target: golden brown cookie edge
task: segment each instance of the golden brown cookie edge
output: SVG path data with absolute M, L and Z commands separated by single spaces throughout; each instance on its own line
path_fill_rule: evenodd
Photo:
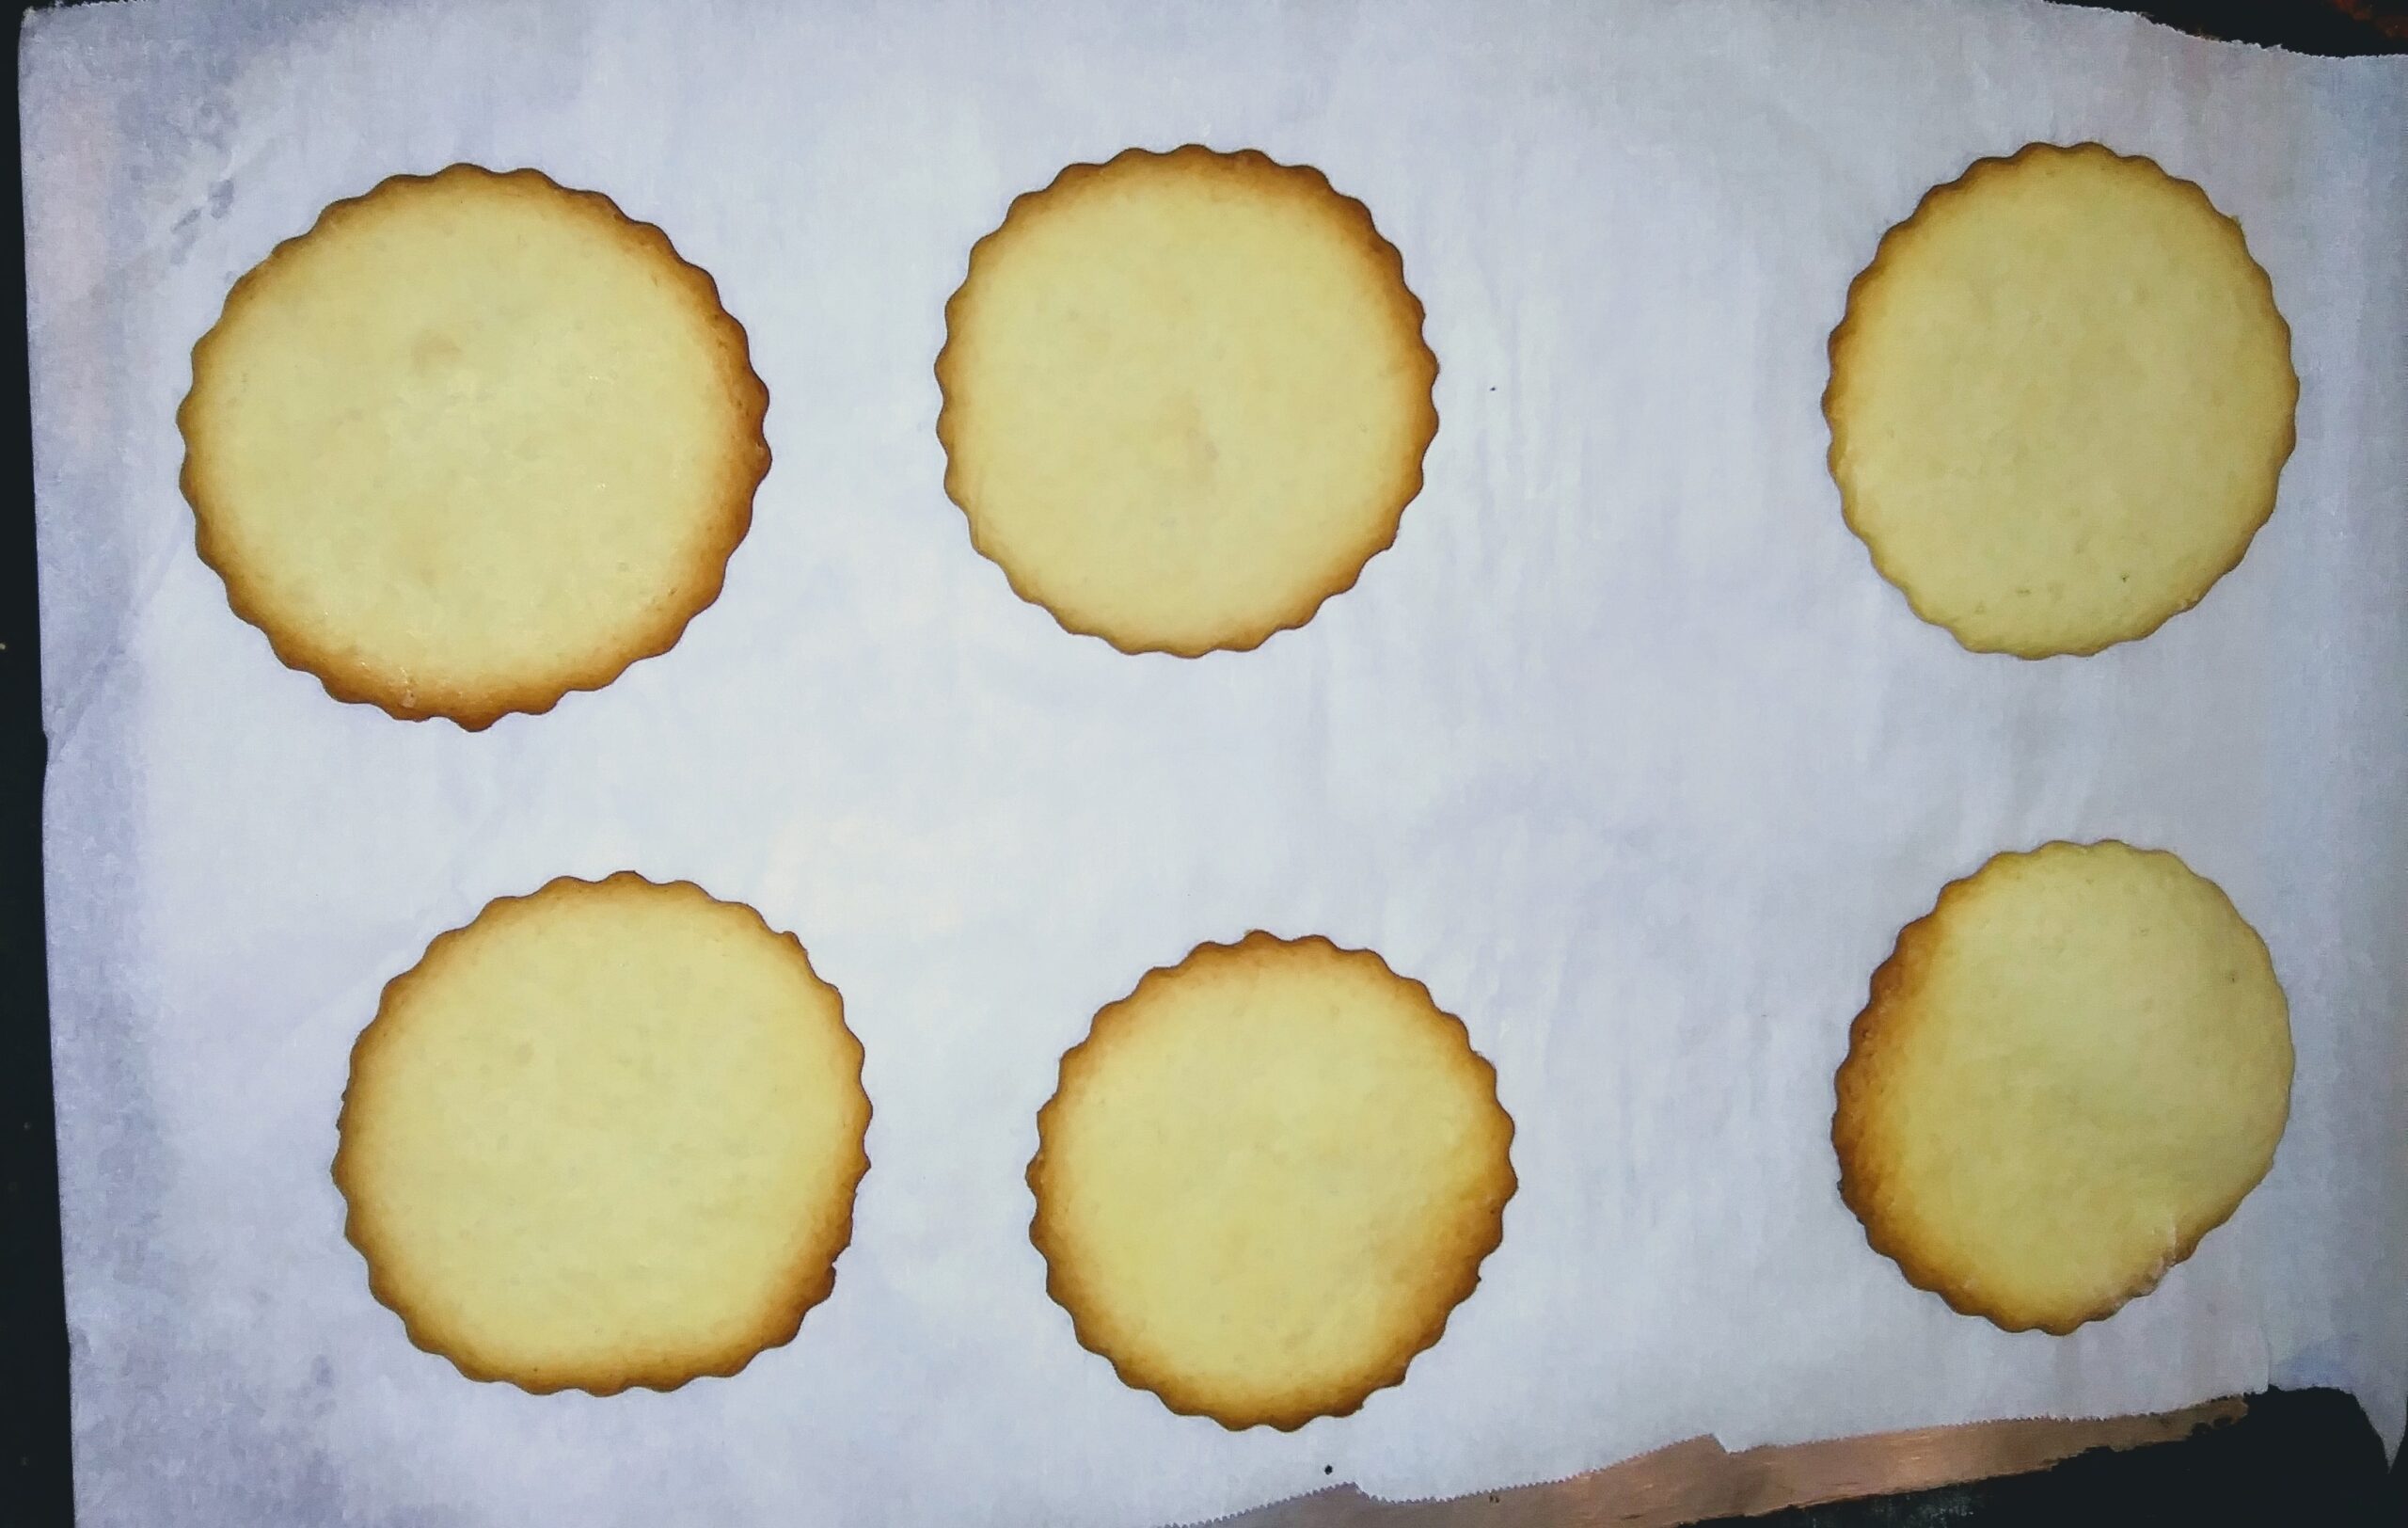
M 399 721 L 448 719 L 468 731 L 482 731 L 508 713 L 545 714 L 569 692 L 604 689 L 633 664 L 673 649 L 692 620 L 715 602 L 723 589 L 727 563 L 750 531 L 754 496 L 771 463 L 765 427 L 768 392 L 751 362 L 748 332 L 721 302 L 715 278 L 681 257 L 662 229 L 628 215 L 603 192 L 563 186 L 531 167 L 499 172 L 463 161 L 430 174 L 394 173 L 362 193 L 329 203 L 307 230 L 281 241 L 234 282 L 211 326 L 191 348 L 192 381 L 175 414 L 185 450 L 179 474 L 179 489 L 195 515 L 195 551 L 222 581 L 234 614 L 264 635 L 280 663 L 313 677 L 339 703 L 372 705 Z M 580 665 L 564 665 L 538 680 L 430 694 L 420 687 L 414 694 L 363 663 L 348 662 L 273 621 L 243 567 L 213 537 L 203 459 L 194 440 L 196 408 L 214 340 L 238 304 L 257 298 L 261 275 L 323 228 L 346 219 L 397 184 L 433 184 L 477 178 L 531 180 L 602 215 L 603 224 L 667 266 L 693 294 L 729 355 L 729 389 L 751 427 L 729 443 L 727 504 L 721 536 L 697 561 L 692 595 L 665 608 L 659 624 Z
M 944 305 L 946 337 L 933 364 L 941 399 L 936 433 L 946 460 L 944 485 L 947 498 L 963 515 L 974 552 L 1002 571 L 1016 598 L 1043 612 L 1069 634 L 1098 638 L 1131 657 L 1153 652 L 1191 660 L 1216 651 L 1249 652 L 1278 632 L 1307 626 L 1323 605 L 1355 587 L 1371 560 L 1393 546 L 1404 514 L 1425 486 L 1424 461 L 1440 425 L 1434 392 L 1441 366 L 1425 335 L 1426 309 L 1405 279 L 1402 252 L 1379 231 L 1366 203 L 1337 189 L 1314 166 L 1284 164 L 1253 148 L 1224 151 L 1191 142 L 1166 151 L 1131 146 L 1104 161 L 1070 163 L 1044 186 L 1015 195 L 1001 223 L 973 243 L 963 279 Z M 982 533 L 957 459 L 960 411 L 953 372 L 957 321 L 978 278 L 982 252 L 1051 197 L 1132 159 L 1212 161 L 1236 165 L 1264 178 L 1310 177 L 1339 215 L 1363 236 L 1401 300 L 1397 317 L 1427 362 L 1427 378 L 1415 396 L 1421 401 L 1422 422 L 1408 461 L 1399 469 L 1395 506 L 1367 532 L 1363 549 L 1339 581 L 1256 622 L 1230 624 L 1225 636 L 1212 642 L 1150 644 L 1131 639 L 1065 614 L 1036 594 L 1025 576 L 1006 565 Z
M 1885 582 L 1899 593 L 1918 618 L 1947 632 L 1968 652 L 2004 654 L 2031 661 L 2054 657 L 2089 657 L 2123 643 L 2143 640 L 2177 615 L 2195 607 L 2214 586 L 2240 565 L 2276 506 L 2280 473 L 2297 445 L 2296 412 L 2300 388 L 2289 326 L 2274 297 L 2271 276 L 2248 247 L 2245 229 L 2217 207 L 2199 183 L 2173 174 L 2148 155 L 2121 153 L 2093 139 L 2067 145 L 2035 139 L 2009 154 L 1977 158 L 1954 179 L 1927 188 L 1908 216 L 1883 231 L 1871 261 L 1849 282 L 1842 318 L 1827 339 L 1827 383 L 1820 401 L 1830 442 L 1826 454 L 1826 467 L 1841 498 L 1843 518 Z M 2051 154 L 2100 156 L 2144 167 L 2185 192 L 2231 227 L 2261 291 L 2265 307 L 2284 335 L 2285 367 L 2290 377 L 2290 403 L 2285 412 L 2280 443 L 2267 467 L 2264 503 L 2226 561 L 2191 593 L 2152 618 L 2085 646 L 1988 645 L 1970 639 L 1927 609 L 1925 600 L 1900 578 L 1857 517 L 1858 497 L 1842 464 L 1846 421 L 1841 418 L 1837 398 L 1861 301 L 1893 252 L 1893 240 L 1902 238 L 1936 210 L 2025 160 Z
M 1518 1127 L 1497 1095 L 1495 1065 L 1471 1045 L 1466 1025 L 1438 1005 L 1424 983 L 1396 972 L 1376 950 L 1348 948 L 1319 933 L 1288 940 L 1257 929 L 1232 943 L 1201 942 L 1177 962 L 1149 970 L 1129 994 L 1099 1010 L 1086 1035 L 1062 1056 L 1055 1090 L 1037 1115 L 1039 1143 L 1024 1177 L 1036 1205 L 1029 1238 L 1047 1265 L 1047 1295 L 1069 1316 L 1079 1345 L 1105 1361 L 1125 1386 L 1151 1393 L 1175 1414 L 1206 1418 L 1233 1432 L 1259 1425 L 1291 1432 L 1318 1418 L 1350 1416 L 1376 1392 L 1402 1383 L 1413 1361 L 1440 1341 L 1455 1311 L 1476 1291 L 1484 1261 L 1502 1244 L 1504 1211 L 1520 1186 L 1509 1154 Z M 1431 1013 L 1451 1026 L 1476 1075 L 1481 1076 L 1501 1134 L 1496 1147 L 1501 1180 L 1489 1216 L 1470 1223 L 1471 1231 L 1457 1257 L 1464 1275 L 1436 1304 L 1434 1319 L 1401 1335 L 1388 1351 L 1341 1385 L 1294 1388 L 1292 1401 L 1247 1409 L 1217 1406 L 1202 1388 L 1186 1384 L 1178 1376 L 1150 1374 L 1142 1363 L 1114 1355 L 1085 1312 L 1088 1299 L 1075 1271 L 1056 1252 L 1047 1225 L 1045 1175 L 1050 1121 L 1069 1084 L 1070 1074 L 1109 1026 L 1117 1033 L 1139 1009 L 1149 988 L 1164 984 L 1199 956 L 1221 960 L 1291 946 L 1317 946 L 1337 958 L 1370 957 L 1392 979 L 1411 986 Z
M 851 1242 L 858 1190 L 870 1167 L 865 1137 L 875 1110 L 862 1079 L 864 1049 L 845 1017 L 843 993 L 818 976 L 797 934 L 773 929 L 749 903 L 724 901 L 691 881 L 654 882 L 633 870 L 621 870 L 595 882 L 561 874 L 531 892 L 491 899 L 467 922 L 438 933 L 411 966 L 386 982 L 376 1012 L 353 1043 L 337 1120 L 338 1143 L 331 1174 L 345 1205 L 344 1236 L 367 1265 L 371 1296 L 399 1318 L 411 1345 L 448 1361 L 472 1381 L 509 1383 L 537 1395 L 575 1389 L 604 1397 L 633 1388 L 670 1392 L 701 1377 L 733 1377 L 760 1355 L 793 1342 L 806 1314 L 833 1293 L 836 1263 Z M 442 952 L 464 941 L 490 913 L 504 906 L 522 907 L 579 891 L 641 888 L 687 896 L 744 911 L 768 934 L 792 946 L 805 971 L 835 998 L 837 1024 L 849 1044 L 860 1122 L 838 1215 L 823 1248 L 815 1249 L 800 1265 L 791 1294 L 767 1310 L 756 1332 L 683 1359 L 673 1356 L 582 1370 L 562 1364 L 562 1377 L 534 1380 L 472 1350 L 469 1344 L 448 1341 L 413 1297 L 399 1289 L 382 1252 L 383 1239 L 362 1212 L 354 1189 L 356 1162 L 345 1126 L 365 1059 L 372 1063 L 411 990 Z

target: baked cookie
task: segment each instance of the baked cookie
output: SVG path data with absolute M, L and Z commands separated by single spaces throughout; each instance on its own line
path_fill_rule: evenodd
M 710 277 L 681 260 L 660 230 L 629 219 L 603 195 L 564 189 L 531 168 L 500 174 L 461 164 L 430 177 L 398 176 L 327 211 L 235 284 L 217 321 L 193 350 L 194 382 L 177 415 L 186 447 L 181 485 L 197 516 L 198 555 L 222 576 L 234 612 L 264 631 L 283 662 L 316 676 L 336 699 L 372 703 L 404 720 L 444 716 L 475 730 L 512 711 L 547 711 L 565 692 L 605 686 L 634 661 L 666 651 L 721 589 L 726 561 L 748 529 L 753 490 L 767 471 L 766 392 L 749 365 L 745 331 L 721 307 Z
M 2287 1005 L 2264 945 L 2218 887 L 2169 854 L 2111 841 L 2002 854 L 1942 891 L 1935 910 L 1901 931 L 1894 952 L 1877 971 L 1837 1078 L 1834 1129 L 1842 1197 L 1862 1222 L 1872 1248 L 1895 1261 L 1910 1282 L 2007 1329 L 2066 1333 L 2150 1291 L 2266 1174 L 2287 1121 L 2292 1064 Z
M 2296 392 L 2289 329 L 2237 224 L 2217 211 L 2198 186 L 2096 144 L 2030 145 L 2008 159 L 1986 159 L 1926 195 L 1911 217 L 1889 231 L 1850 290 L 1846 317 L 1830 339 L 1830 464 L 1848 523 L 1921 617 L 1948 629 L 1966 648 L 2032 657 L 2088 653 L 2145 635 L 2195 602 L 2240 560 L 2274 504 L 2279 472 L 2292 448 Z
M 531 895 L 494 900 L 468 925 L 437 937 L 416 967 L 393 980 L 354 1050 L 333 1171 L 375 1297 L 401 1315 L 411 1340 L 478 1379 L 507 1380 L 531 1391 L 672 1389 L 702 1375 L 726 1376 L 795 1335 L 805 1312 L 832 1292 L 834 1259 L 848 1244 L 870 1106 L 861 1085 L 862 1048 L 844 1022 L 840 995 L 818 979 L 797 940 L 770 931 L 751 908 L 714 900 L 692 883 L 657 884 L 626 872 L 596 883 L 560 878 Z
M 1165 154 L 1132 149 L 1103 165 L 1071 165 L 1049 187 L 1017 198 L 1003 224 L 972 249 L 967 279 L 947 305 L 947 342 L 937 361 L 947 492 L 967 515 L 974 548 L 1000 565 L 1015 590 L 1074 632 L 1102 637 L 1123 650 L 1182 654 L 1254 647 L 1276 630 L 1302 625 L 1392 542 L 1438 423 L 1432 397 L 1437 361 L 1421 339 L 1422 307 L 1404 282 L 1401 256 L 1375 230 L 1368 211 L 1312 168 L 1189 146 Z
M 1263 1424 L 1290 1430 L 1315 1417 L 1353 1412 L 1373 1390 L 1401 1382 L 1413 1357 L 1435 1342 L 1501 1236 L 1503 1208 L 1517 1184 L 1508 1157 L 1513 1124 L 1496 1098 L 1494 1069 L 1471 1049 L 1464 1026 L 1372 953 L 1255 932 L 1233 946 L 1205 944 L 1097 1014 L 1089 1037 L 1063 1058 L 1058 1091 L 1038 1115 L 1039 1149 L 1027 1172 L 1037 1205 L 1031 1237 L 1049 1264 L 1048 1292 L 1070 1313 L 1080 1343 L 1111 1361 L 1124 1382 L 1153 1392 L 1175 1412 L 1207 1415 L 1231 1430 Z

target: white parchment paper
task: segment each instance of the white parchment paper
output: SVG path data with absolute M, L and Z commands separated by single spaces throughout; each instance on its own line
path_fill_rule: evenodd
M 1398 1497 L 1556 1478 L 1703 1431 L 1733 1447 L 2014 1414 L 2139 1412 L 2276 1383 L 2348 1385 L 2396 1440 L 2408 1358 L 2408 61 L 2326 61 L 2188 40 L 2128 18 L 2020 3 L 915 5 L 350 3 L 99 7 L 34 17 L 22 50 L 45 679 L 48 915 L 79 1500 L 86 1524 L 1144 1523 L 1212 1516 L 1343 1479 Z M 230 282 L 337 197 L 466 158 L 604 190 L 713 273 L 769 388 L 773 466 L 721 597 L 675 647 L 609 687 L 476 735 L 339 704 L 275 661 L 193 552 L 173 412 Z M 466 1381 L 371 1298 L 328 1173 L 348 1048 L 386 980 L 494 896 L 624 867 L 695 881 L 800 933 L 866 1044 L 873 1163 L 832 1298 L 737 1377 L 603 1400 Z M 1442 425 L 1398 543 L 1306 629 L 1200 661 L 1123 656 L 1014 598 L 943 493 L 932 363 L 970 244 L 1067 163 L 1195 140 L 1315 165 L 1370 207 L 1428 310 Z M 1912 615 L 1840 521 L 1817 399 L 1848 279 L 1928 185 L 2031 139 L 2090 139 L 2155 156 L 2242 220 L 2293 328 L 2303 393 L 2278 510 L 2239 570 L 2152 638 L 2083 661 L 1975 657 Z M 1439 1345 L 1353 1417 L 1233 1435 L 1122 1386 L 1045 1296 L 1022 1174 L 1061 1052 L 1147 968 L 1256 927 L 1376 947 L 1465 1020 L 1519 1125 L 1505 1239 Z M 2155 1294 L 2067 1338 L 2004 1334 L 1908 1286 L 1838 1201 L 1827 1128 L 1846 1026 L 1898 928 L 1995 850 L 2102 835 L 2177 849 L 2263 931 L 2293 1005 L 2295 1113 L 2270 1178 Z

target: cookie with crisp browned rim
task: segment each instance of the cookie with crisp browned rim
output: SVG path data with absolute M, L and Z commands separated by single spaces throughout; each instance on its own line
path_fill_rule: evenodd
M 1847 522 L 1919 615 L 1950 630 L 1966 648 L 2032 657 L 2088 653 L 2147 635 L 2237 565 L 2275 504 L 2278 475 L 2293 446 L 2296 378 L 2288 326 L 2239 227 L 2195 184 L 2096 144 L 2034 144 L 2004 159 L 1985 159 L 1925 196 L 1911 216 L 1890 231 L 1849 290 L 1846 317 L 1830 339 L 1830 463 Z
M 610 682 L 636 660 L 665 652 L 721 590 L 727 560 L 749 528 L 753 491 L 767 471 L 766 391 L 751 368 L 744 329 L 721 308 L 712 278 L 681 259 L 666 236 L 595 192 L 564 189 L 539 172 L 454 166 L 434 176 L 396 176 L 326 212 L 239 280 L 193 354 L 194 383 L 177 416 L 187 447 L 181 483 L 197 517 L 198 554 L 223 578 L 233 611 L 266 633 L 279 659 L 320 678 L 330 694 L 412 720 L 444 716 L 472 729 Z
M 947 491 L 967 516 L 974 546 L 1002 566 L 1014 590 L 1072 631 L 1102 637 L 1123 650 L 1182 654 L 1254 647 L 1277 630 L 1301 626 L 1393 541 L 1438 423 L 1432 395 L 1437 363 L 1422 338 L 1423 308 L 1405 283 L 1402 259 L 1363 207 L 1313 168 L 1191 145 L 1164 154 L 1133 149 L 1103 164 L 1072 165 L 1043 189 L 1023 195 L 972 252 L 966 279 L 946 306 L 947 340 L 937 364 Z
M 1472 1049 L 1464 1025 L 1371 952 L 1256 932 L 1233 945 L 1205 944 L 1097 1014 L 1087 1038 L 1062 1058 L 1058 1090 L 1038 1115 L 1039 1149 L 1027 1172 L 1037 1207 L 1031 1236 L 1048 1263 L 1048 1290 L 1069 1313 L 1080 1342 L 1177 1412 L 1205 1415 L 1232 1429 L 1262 1425 L 1287 1429 L 1355 1409 L 1375 1390 L 1401 1382 L 1415 1356 L 1436 1342 L 1502 1236 L 1502 1212 L 1517 1183 L 1508 1156 L 1514 1125 L 1497 1099 L 1494 1068 Z
M 2107 841 L 2002 854 L 1943 890 L 1933 912 L 1904 929 L 1851 1029 L 1832 1127 L 1843 1199 L 1861 1220 L 1872 1249 L 1893 1259 L 1910 1282 L 2007 1329 L 2066 1333 L 2147 1293 L 2231 1214 L 2269 1170 L 2287 1120 L 2293 1062 L 2286 999 L 2264 944 L 2222 891 L 2170 853 Z
M 393 980 L 354 1050 L 333 1171 L 375 1297 L 400 1314 L 412 1340 L 476 1378 L 506 1380 L 531 1391 L 672 1389 L 700 1376 L 726 1376 L 795 1335 L 806 1312 L 832 1293 L 836 1257 L 850 1241 L 854 1193 L 867 1167 L 861 1046 L 845 1024 L 841 996 L 817 976 L 799 941 L 688 883 L 657 884 L 624 872 L 595 883 L 562 877 L 530 895 L 494 900 L 470 924 L 436 938 L 415 967 Z

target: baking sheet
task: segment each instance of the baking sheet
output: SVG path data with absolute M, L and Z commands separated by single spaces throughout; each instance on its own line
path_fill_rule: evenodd
M 1206 1518 L 1347 1479 L 1387 1498 L 1449 1494 L 1562 1476 L 1703 1432 L 1732 1448 L 1984 1418 L 2153 1411 L 2273 1383 L 2347 1385 L 2396 1444 L 2408 1398 L 2408 62 L 2320 60 L 2184 39 L 2128 18 L 2022 3 L 892 5 L 115 5 L 33 16 L 22 53 L 44 671 L 47 900 L 79 1504 L 85 1523 L 1153 1522 Z M 193 554 L 172 413 L 229 283 L 335 198 L 465 158 L 604 190 L 715 275 L 769 389 L 773 466 L 719 603 L 611 687 L 474 735 L 336 703 L 277 662 Z M 386 980 L 492 897 L 626 867 L 695 881 L 800 933 L 866 1045 L 873 1160 L 833 1297 L 738 1377 L 603 1400 L 467 1382 L 371 1299 L 327 1171 L 348 1047 Z M 1314 165 L 1370 206 L 1428 310 L 1442 424 L 1398 543 L 1306 629 L 1198 661 L 1121 655 L 1015 599 L 943 494 L 932 364 L 970 244 L 1065 164 L 1194 140 Z M 2086 136 L 2155 156 L 2242 220 L 2293 328 L 2303 395 L 2278 510 L 2240 568 L 2152 638 L 2081 661 L 1974 657 L 1911 615 L 1843 525 L 1823 459 L 1824 342 L 1879 232 L 1975 156 Z M 1519 1125 L 1505 1239 L 1441 1343 L 1353 1417 L 1234 1435 L 1123 1387 L 1045 1297 L 1022 1175 L 1060 1053 L 1147 968 L 1255 927 L 1376 947 L 1465 1020 Z M 2001 1333 L 1906 1285 L 1837 1200 L 1827 1125 L 1846 1026 L 1898 928 L 1994 850 L 2103 835 L 2178 849 L 2263 931 L 2290 997 L 2299 1064 L 2291 1124 L 2268 1181 L 2153 1295 L 2067 1339 Z

